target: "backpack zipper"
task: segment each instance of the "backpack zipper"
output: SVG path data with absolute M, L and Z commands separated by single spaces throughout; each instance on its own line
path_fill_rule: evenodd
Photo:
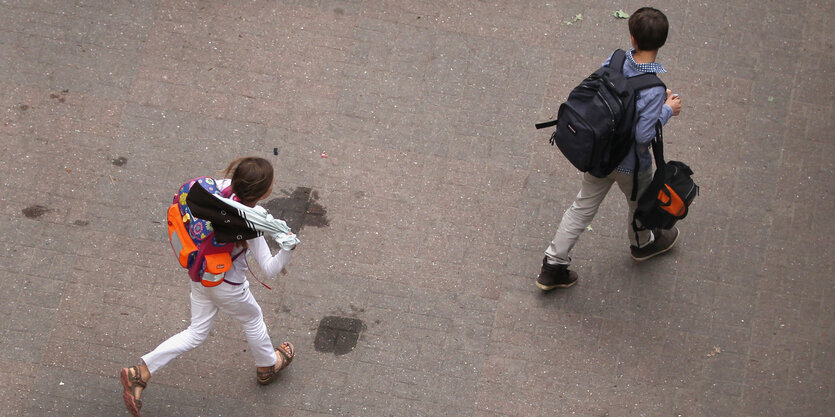
M 596 93 L 601 99 L 609 110 L 611 117 L 610 116 L 611 122 L 611 131 L 614 132 L 615 128 L 614 112 L 612 108 L 599 90 Z
M 621 99 L 616 93 L 614 96 L 619 105 L 621 109 L 624 109 L 623 101 Z
M 607 82 L 610 87 L 609 92 L 612 96 L 617 102 L 620 109 L 624 109 L 623 101 L 617 92 L 618 90 L 616 86 L 608 79 L 604 80 Z M 613 116 L 614 114 L 614 110 L 613 112 L 610 106 L 610 111 L 612 111 Z

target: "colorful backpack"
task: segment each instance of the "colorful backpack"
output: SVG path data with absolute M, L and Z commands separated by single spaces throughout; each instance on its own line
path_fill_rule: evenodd
M 195 216 L 189 204 L 189 192 L 200 187 L 198 194 L 205 192 L 210 194 L 227 198 L 231 197 L 231 187 L 227 187 L 222 191 L 218 189 L 216 180 L 209 177 L 201 177 L 189 181 L 182 185 L 174 197 L 173 204 L 168 208 L 167 219 L 169 240 L 181 266 L 187 269 L 191 280 L 195 282 L 201 282 L 204 286 L 211 287 L 218 285 L 223 281 L 225 273 L 231 268 L 233 260 L 246 251 L 241 251 L 232 258 L 231 253 L 235 246 L 234 242 L 222 242 L 218 241 L 211 223 Z M 241 236 L 236 240 L 243 240 Z

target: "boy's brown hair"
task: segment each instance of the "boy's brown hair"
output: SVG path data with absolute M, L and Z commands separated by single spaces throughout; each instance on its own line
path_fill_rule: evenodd
M 659 10 L 649 7 L 641 7 L 629 17 L 628 24 L 630 33 L 635 40 L 638 49 L 649 51 L 658 49 L 665 44 L 668 33 L 669 24 L 666 16 Z

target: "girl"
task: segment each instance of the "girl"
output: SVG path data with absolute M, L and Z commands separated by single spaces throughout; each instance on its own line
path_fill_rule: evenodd
M 246 253 L 235 258 L 236 254 L 249 250 L 267 275 L 274 276 L 283 269 L 291 257 L 292 252 L 282 249 L 273 257 L 264 237 L 260 236 L 238 245 L 231 254 L 234 260 L 231 269 L 227 271 L 222 284 L 212 287 L 205 287 L 199 282 L 191 282 L 191 322 L 188 328 L 165 341 L 152 351 L 142 357 L 139 365 L 121 369 L 120 376 L 124 389 L 123 396 L 127 408 L 133 416 L 138 417 L 141 404 L 140 396 L 151 376 L 173 359 L 198 346 L 207 338 L 217 311 L 221 310 L 235 318 L 243 325 L 247 341 L 255 360 L 257 383 L 267 385 L 274 381 L 279 371 L 288 366 L 294 358 L 294 346 L 289 342 L 284 342 L 277 349 L 273 346 L 263 319 L 262 310 L 248 289 L 249 283 L 246 278 Z M 230 186 L 234 194 L 233 198 L 250 207 L 269 196 L 272 190 L 273 178 L 273 167 L 266 159 L 255 157 L 245 157 L 232 162 L 224 172 L 226 179 L 217 181 L 219 190 Z

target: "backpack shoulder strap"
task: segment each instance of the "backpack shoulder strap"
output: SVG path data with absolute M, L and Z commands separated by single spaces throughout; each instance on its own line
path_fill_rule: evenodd
M 623 66 L 625 62 L 626 56 L 625 51 L 621 49 L 617 49 L 612 55 L 610 60 L 609 67 L 614 69 L 618 71 L 618 72 L 622 72 Z
M 221 192 L 221 196 L 225 198 L 231 198 L 233 201 L 240 202 L 240 200 L 237 195 L 234 194 L 231 185 L 231 181 L 230 184 L 225 187 L 227 188 L 222 189 Z
M 649 88 L 660 86 L 666 88 L 666 86 L 655 73 L 646 73 L 636 76 L 627 78 L 627 82 L 630 88 L 635 92 Z

